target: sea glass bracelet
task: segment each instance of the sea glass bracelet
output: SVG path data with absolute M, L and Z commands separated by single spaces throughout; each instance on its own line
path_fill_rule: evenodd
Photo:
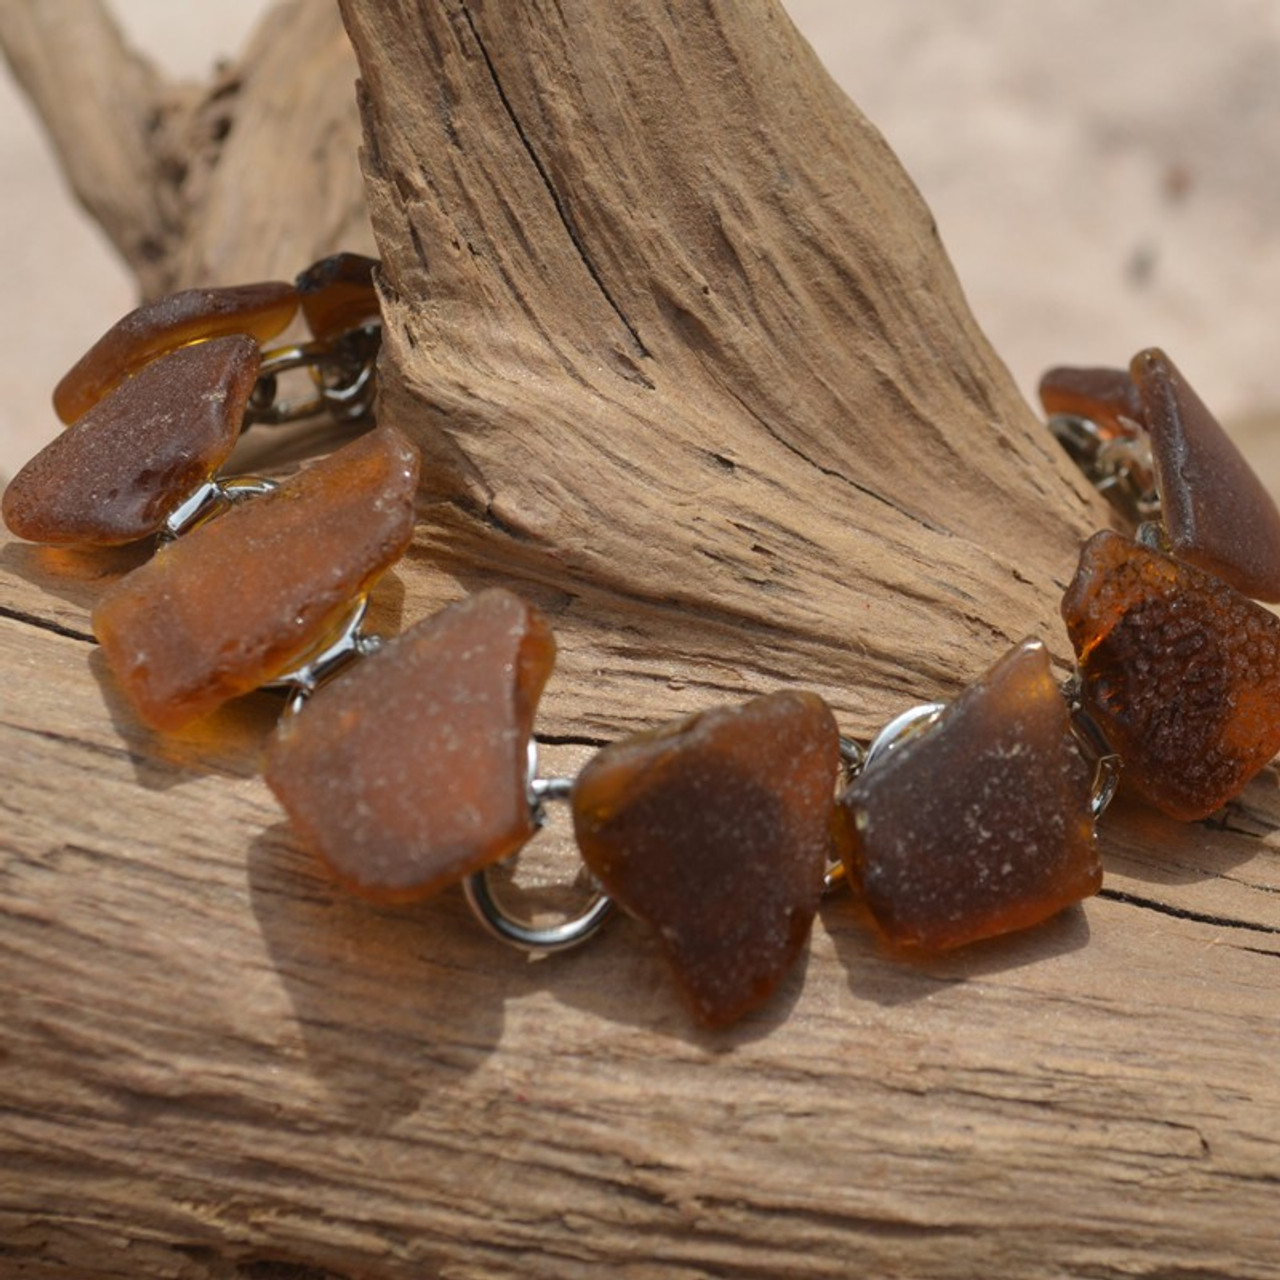
M 412 537 L 418 456 L 403 435 L 384 423 L 283 483 L 215 477 L 244 425 L 320 411 L 362 417 L 371 403 L 378 314 L 373 262 L 339 254 L 287 284 L 186 292 L 140 309 L 113 328 L 59 384 L 55 405 L 72 426 L 16 477 L 3 498 L 6 523 L 23 538 L 111 544 L 159 535 L 158 554 L 107 590 L 92 620 L 108 663 L 142 721 L 169 730 L 266 683 L 286 689 L 285 712 L 266 749 L 265 776 L 301 839 L 351 892 L 376 901 L 414 901 L 460 883 L 482 922 L 501 939 L 532 950 L 558 950 L 589 938 L 617 905 L 649 924 L 696 1018 L 723 1027 L 760 1006 L 800 955 L 824 892 L 846 881 L 890 944 L 929 951 L 956 947 L 1033 925 L 1097 891 L 1103 877 L 1094 828 L 1120 773 L 1139 794 L 1180 819 L 1200 818 L 1226 803 L 1280 748 L 1280 621 L 1248 597 L 1280 599 L 1280 514 L 1216 422 L 1163 353 L 1143 351 L 1127 371 L 1063 369 L 1047 373 L 1040 392 L 1054 432 L 1091 479 L 1137 524 L 1137 539 L 1102 531 L 1087 543 L 1062 606 L 1079 667 L 1064 691 L 1039 640 L 1020 642 L 949 705 L 927 704 L 899 715 L 865 748 L 841 736 L 830 708 L 814 693 L 786 689 L 603 746 L 574 778 L 539 778 L 533 720 L 555 658 L 555 639 L 540 612 L 506 589 L 485 589 L 385 641 L 363 631 L 363 599 Z M 581 913 L 543 928 L 510 915 L 489 890 L 488 872 L 535 836 L 551 803 L 566 802 L 592 894 Z M 277 377 L 294 363 L 316 369 L 316 394 L 299 405 L 279 400 Z M 300 305 L 315 339 L 302 347 L 260 352 Z
M 20 471 L 4 492 L 2 514 L 12 533 L 41 542 L 110 546 L 159 535 L 161 553 L 106 591 L 93 612 L 93 628 L 106 657 L 141 718 L 155 729 L 174 729 L 232 697 L 270 683 L 312 684 L 350 652 L 369 588 L 407 546 L 412 534 L 419 459 L 411 444 L 393 430 L 371 432 L 281 485 L 255 476 L 217 476 L 244 429 L 256 423 L 280 424 L 324 412 L 341 421 L 367 424 L 381 327 L 371 259 L 344 253 L 315 263 L 291 284 L 279 282 L 183 291 L 136 309 L 111 328 L 57 385 L 53 404 L 69 427 Z M 283 330 L 301 309 L 312 339 L 263 351 L 258 344 Z M 282 378 L 296 368 L 310 373 L 310 392 L 297 401 L 281 398 Z M 235 520 L 213 519 L 235 506 Z

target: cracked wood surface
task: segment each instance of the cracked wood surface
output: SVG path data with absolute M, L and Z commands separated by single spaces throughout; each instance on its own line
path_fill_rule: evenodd
M 257 694 L 179 736 L 149 735 L 123 707 L 87 634 L 92 600 L 141 554 L 56 551 L 0 542 L 0 760 L 4 760 L 0 952 L 7 1003 L 0 1049 L 0 1264 L 14 1276 L 336 1277 L 666 1277 L 1280 1275 L 1274 1201 L 1280 1161 L 1275 985 L 1280 949 L 1280 791 L 1270 770 L 1217 820 L 1184 827 L 1125 803 L 1106 819 L 1107 888 L 1042 930 L 921 963 L 885 955 L 849 901 L 824 904 L 806 960 L 770 1007 L 727 1035 L 692 1030 L 642 929 L 625 921 L 584 952 L 530 963 L 481 937 L 454 893 L 415 909 L 369 908 L 342 898 L 299 850 L 256 769 L 277 704 Z M 513 584 L 548 610 L 563 645 L 541 720 L 551 769 L 571 769 L 594 742 L 747 692 L 802 683 L 830 698 L 846 731 L 860 735 L 912 701 L 951 694 L 1027 631 L 1066 652 L 1055 609 L 1080 536 L 1100 520 L 973 325 L 925 210 L 876 133 L 841 96 L 772 3 L 404 4 L 348 0 L 343 9 L 360 61 L 368 202 L 385 268 L 384 414 L 415 434 L 428 459 L 420 537 L 375 599 L 375 629 L 391 631 L 482 582 Z M 223 99 L 243 168 L 208 155 L 163 279 L 237 278 L 287 269 L 335 244 L 357 195 L 340 161 L 356 120 L 343 77 L 302 54 L 340 37 L 332 12 L 297 3 L 280 7 Z M 12 48 L 15 22 L 56 8 L 6 0 L 0 34 Z M 288 33 L 311 32 L 291 62 L 266 58 Z M 297 110 L 245 114 L 262 93 Z

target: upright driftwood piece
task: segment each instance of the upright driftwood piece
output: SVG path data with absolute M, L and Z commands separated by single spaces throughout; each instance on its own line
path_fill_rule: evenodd
M 764 1012 L 717 1036 L 693 1029 L 644 930 L 622 921 L 584 951 L 531 963 L 481 936 L 455 893 L 418 908 L 370 908 L 345 899 L 301 851 L 257 770 L 276 705 L 260 694 L 179 735 L 151 735 L 125 710 L 86 634 L 91 602 L 137 556 L 48 551 L 0 543 L 0 990 L 0 1272 L 17 1276 L 274 1280 L 658 1277 L 1280 1276 L 1274 1199 L 1280 1164 L 1275 974 L 1280 948 L 1280 796 L 1269 772 L 1216 822 L 1182 827 L 1131 804 L 1109 818 L 1104 896 L 1036 931 L 915 964 L 883 953 L 848 900 L 824 904 L 805 963 Z M 922 697 L 947 697 L 1028 632 L 1067 653 L 1056 605 L 1082 536 L 1106 518 L 1030 413 L 971 320 L 927 210 L 879 136 L 838 91 L 774 0 L 342 1 L 360 72 L 364 180 L 383 272 L 382 412 L 424 449 L 424 520 L 410 556 L 374 603 L 384 631 L 483 584 L 511 585 L 549 613 L 562 649 L 539 714 L 551 770 L 573 769 L 593 744 L 674 715 L 782 686 L 818 690 L 856 736 Z M 175 92 L 131 59 L 93 4 L 0 0 L 0 39 L 51 123 L 73 180 L 135 265 L 145 288 L 287 272 L 349 239 L 356 225 L 354 69 L 334 12 L 309 0 L 277 6 L 240 63 L 209 90 Z
M 915 691 L 957 688 L 1004 641 L 1051 628 L 1055 588 L 1091 519 L 1063 464 L 971 321 L 927 210 L 880 138 L 834 85 L 775 4 L 733 4 L 668 15 L 641 7 L 558 15 L 539 6 L 438 6 L 423 17 L 410 7 L 350 4 L 345 11 L 364 75 L 365 168 L 387 284 L 387 411 L 416 431 L 429 457 L 429 485 L 450 506 L 425 534 L 573 595 L 570 622 L 599 662 L 618 652 L 621 609 L 630 653 L 662 661 L 682 686 L 672 698 L 619 672 L 621 700 L 602 714 L 642 719 L 690 705 L 689 684 L 733 691 L 782 680 L 815 684 L 867 724 Z M 577 724 L 613 692 L 593 681 L 586 706 L 566 708 Z

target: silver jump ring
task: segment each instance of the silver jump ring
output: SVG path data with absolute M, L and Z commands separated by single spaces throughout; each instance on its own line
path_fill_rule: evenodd
M 1090 801 L 1090 810 L 1095 821 L 1106 811 L 1114 797 L 1121 779 L 1121 757 L 1113 753 L 1100 756 L 1096 761 Z
M 350 330 L 332 342 L 313 340 L 263 351 L 256 384 L 247 406 L 245 424 L 279 425 L 314 416 L 326 410 L 339 421 L 353 421 L 369 411 L 375 394 L 376 356 L 381 336 L 381 324 L 377 323 Z M 315 393 L 304 400 L 279 400 L 279 376 L 299 368 L 308 370 Z
M 1061 691 L 1068 704 L 1071 730 L 1080 751 L 1085 759 L 1094 763 L 1094 774 L 1091 786 L 1090 811 L 1095 820 L 1102 816 L 1115 796 L 1122 776 L 1122 759 L 1111 747 L 1101 729 L 1084 710 L 1080 676 L 1077 671 L 1061 687 Z
M 577 915 L 554 925 L 534 926 L 507 913 L 493 896 L 488 879 L 489 867 L 467 877 L 462 883 L 464 895 L 469 906 L 479 922 L 493 937 L 518 949 L 534 953 L 553 953 L 574 948 L 592 937 L 613 913 L 616 904 L 603 891 L 597 890 L 585 909 Z
M 480 924 L 494 937 L 518 949 L 533 953 L 554 953 L 576 947 L 596 934 L 616 908 L 613 900 L 597 887 L 587 905 L 576 915 L 553 925 L 535 926 L 508 913 L 494 897 L 489 881 L 490 867 L 474 873 L 462 881 L 465 899 Z M 531 738 L 528 749 L 526 794 L 531 814 L 538 828 L 546 823 L 545 805 L 550 801 L 567 801 L 572 792 L 573 780 L 565 777 L 541 778 L 537 776 L 537 742 Z
M 867 749 L 863 763 L 863 770 L 870 769 L 877 761 L 886 757 L 904 741 L 917 736 L 933 726 L 946 708 L 947 704 L 940 702 L 930 702 L 910 708 L 891 720 L 878 734 Z
M 850 783 L 879 760 L 883 759 L 904 739 L 924 733 L 936 723 L 947 704 L 935 702 L 916 706 L 904 712 L 888 723 L 865 749 L 852 739 L 840 737 L 840 756 L 845 782 Z M 824 870 L 823 893 L 831 893 L 843 887 L 847 879 L 846 867 L 841 860 L 836 859 L 828 862 Z

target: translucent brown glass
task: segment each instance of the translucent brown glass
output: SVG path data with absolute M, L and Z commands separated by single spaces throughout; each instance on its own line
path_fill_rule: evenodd
M 319 339 L 328 339 L 379 316 L 378 296 L 373 283 L 373 273 L 378 264 L 376 259 L 352 253 L 342 253 L 320 260 L 298 276 L 296 283 L 302 311 L 311 332 Z
M 156 359 L 104 398 L 23 467 L 5 491 L 2 508 L 6 524 L 18 536 L 40 542 L 115 545 L 133 541 L 158 531 L 170 511 L 217 470 L 239 438 L 246 403 L 255 383 L 261 358 L 255 340 L 241 334 L 184 347 Z
M 1082 550 L 1079 568 L 1063 600 L 1063 615 L 1080 664 L 1083 707 L 1123 759 L 1123 779 L 1166 813 L 1186 821 L 1204 817 L 1231 799 L 1280 749 L 1280 619 L 1214 576 L 1106 530 L 1093 536 Z
M 1220 577 L 1248 596 L 1271 601 L 1280 601 L 1280 514 L 1272 497 L 1215 418 L 1170 359 L 1156 348 L 1135 355 L 1130 374 L 1141 396 L 1161 498 L 1163 523 L 1170 553 Z
M 575 830 L 584 859 L 611 897 L 652 926 L 696 1015 L 709 1025 L 729 1024 L 768 997 L 795 960 L 808 935 L 822 889 L 825 864 L 833 852 L 834 790 L 839 762 L 838 735 L 832 713 L 815 694 L 783 692 L 737 707 L 710 711 L 673 726 L 610 745 L 590 761 L 577 779 L 572 800 Z
M 93 615 L 94 629 L 113 672 L 142 719 L 155 728 L 172 729 L 283 673 L 328 638 L 355 598 L 406 548 L 412 532 L 418 465 L 416 449 L 399 433 L 384 426 L 303 471 L 274 492 L 242 501 L 227 513 L 197 527 L 114 585 L 101 599 Z
M 842 798 L 855 835 L 845 865 L 879 927 L 894 944 L 929 949 L 948 949 L 1031 926 L 1098 890 L 1102 878 L 1090 807 L 1092 772 L 1075 746 L 1065 702 L 1053 678 L 1047 653 L 1039 642 L 1025 640 L 951 704 L 933 728 L 900 742 L 888 755 L 873 763 Z
M 555 642 L 540 613 L 507 591 L 488 589 L 419 624 L 318 692 L 298 715 L 281 724 L 267 753 L 266 777 L 303 840 L 347 887 L 364 897 L 400 901 L 424 897 L 517 850 L 535 831 L 526 792 L 527 750 L 538 700 L 554 663 Z
M 1130 374 L 1124 370 L 1101 367 L 1057 367 L 1049 370 L 1041 377 L 1038 390 L 1045 413 L 1052 415 L 1069 415 L 1087 419 L 1097 424 L 1107 437 L 1134 435 L 1134 427 L 1142 425 L 1142 404 Z
M 191 342 L 234 333 L 247 334 L 261 343 L 283 330 L 298 309 L 295 286 L 281 282 L 268 282 L 223 288 L 197 288 L 170 294 L 129 313 L 108 330 L 61 379 L 53 394 L 54 409 L 65 424 L 76 421 L 113 388 L 156 356 Z

